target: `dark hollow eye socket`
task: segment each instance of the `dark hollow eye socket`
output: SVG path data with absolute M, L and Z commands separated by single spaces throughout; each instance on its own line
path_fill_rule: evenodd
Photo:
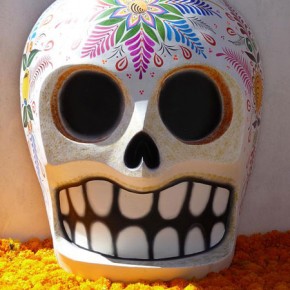
M 161 90 L 159 98 L 159 110 L 161 118 L 163 122 L 170 132 L 178 138 L 185 142 L 194 142 L 199 141 L 207 137 L 217 128 L 221 121 L 222 115 L 222 101 L 218 89 L 213 81 L 208 77 L 206 75 L 196 71 L 183 71 L 175 74 L 166 79 L 164 85 Z
M 73 74 L 65 81 L 59 93 L 58 102 L 59 114 L 63 129 L 68 135 L 74 139 L 84 141 L 94 141 L 103 139 L 109 135 L 117 125 L 121 117 L 124 108 L 122 92 L 115 81 L 105 74 L 99 72 L 89 71 L 81 71 Z

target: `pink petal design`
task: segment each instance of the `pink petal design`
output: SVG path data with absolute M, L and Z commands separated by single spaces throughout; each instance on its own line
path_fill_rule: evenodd
M 142 20 L 147 24 L 153 28 L 155 28 L 156 24 L 155 26 L 155 18 L 150 14 L 152 13 L 145 12 L 145 13 L 141 15 Z
M 148 5 L 148 11 L 153 14 L 159 15 L 161 14 L 165 14 L 167 11 L 161 7 L 156 5 Z
M 215 46 L 216 44 L 216 43 L 215 39 L 211 36 L 205 33 L 202 33 L 201 31 L 201 33 L 204 38 L 210 45 Z
M 250 68 L 246 60 L 237 52 L 233 50 L 226 48 L 224 48 L 222 53 L 217 53 L 216 56 L 221 57 L 219 56 L 224 56 L 225 58 L 232 66 L 238 73 L 242 79 L 245 86 L 249 93 L 250 95 L 252 91 L 252 77 Z
M 30 82 L 30 86 L 33 88 L 35 85 L 35 83 L 44 72 L 49 66 L 52 68 L 53 68 L 53 65 L 50 57 L 48 56 L 42 56 L 44 57 L 40 58 L 34 67 L 31 71 L 30 73 L 31 77 Z
M 128 65 L 128 60 L 126 56 L 122 58 L 116 63 L 116 68 L 118 71 L 122 71 L 126 69 Z
M 115 34 L 118 27 L 117 25 L 113 26 L 107 27 L 96 25 L 90 36 L 86 42 L 83 48 L 81 53 L 83 58 L 84 57 L 89 56 L 90 58 L 94 58 L 98 55 L 100 55 L 111 48 L 115 43 Z
M 127 7 L 123 7 L 121 8 L 120 8 L 114 11 L 114 12 L 111 17 L 116 18 L 123 18 L 127 16 L 131 13 L 129 9 Z
M 132 14 L 131 15 L 127 17 L 126 22 L 126 26 L 128 30 L 132 28 L 138 24 L 139 24 L 140 20 L 140 15 Z
M 162 66 L 164 62 L 162 58 L 161 59 L 161 55 L 160 57 L 159 55 L 155 53 L 154 58 L 154 63 L 157 67 L 161 67 Z
M 192 56 L 192 52 L 187 48 L 183 46 L 180 46 L 182 51 L 182 53 L 185 59 L 190 59 Z
M 229 27 L 228 26 L 227 31 L 230 36 L 234 36 L 238 34 L 231 28 Z

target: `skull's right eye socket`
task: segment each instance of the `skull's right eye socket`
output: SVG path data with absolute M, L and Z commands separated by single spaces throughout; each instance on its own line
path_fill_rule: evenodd
M 210 142 L 223 134 L 228 127 L 232 116 L 232 111 L 230 97 L 222 97 L 220 93 L 219 89 L 213 80 L 205 74 L 198 71 L 190 70 L 185 70 L 173 74 L 164 81 L 159 97 L 159 110 L 160 116 L 164 124 L 171 133 L 177 138 L 183 142 L 191 144 L 204 144 Z M 221 77 L 219 81 L 221 82 Z
M 123 112 L 124 105 L 122 92 L 116 82 L 106 74 L 92 71 L 81 71 L 72 74 L 69 78 L 64 81 L 57 97 L 57 126 L 63 134 L 69 138 L 77 141 L 88 142 L 100 141 L 109 136 L 119 123 Z

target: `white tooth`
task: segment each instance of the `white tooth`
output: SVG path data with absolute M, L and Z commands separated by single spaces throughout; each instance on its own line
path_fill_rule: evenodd
M 187 235 L 185 242 L 185 246 L 184 251 L 185 255 L 188 255 L 197 253 L 205 251 L 205 245 L 203 235 L 201 231 L 198 227 L 196 227 L 189 231 L 189 232 Z
M 228 204 L 229 196 L 229 190 L 225 188 L 220 188 L 220 187 L 216 190 L 213 202 L 213 211 L 214 213 L 217 217 L 223 215 L 226 210 Z
M 145 233 L 142 229 L 136 226 L 132 226 L 125 229 L 118 235 L 116 246 L 117 244 L 117 249 L 118 257 L 127 258 L 144 259 L 148 259 L 148 245 Z
M 93 180 L 95 181 L 90 181 L 86 183 L 87 193 L 88 199 L 91 207 L 96 214 L 102 217 L 107 216 L 109 213 L 111 209 L 113 198 L 113 188 L 112 184 L 106 181 L 102 180 Z
M 225 228 L 224 224 L 220 222 L 220 223 L 215 224 L 212 230 L 211 234 L 210 243 L 210 247 L 212 247 L 218 244 L 222 239 L 225 233 Z
M 184 182 L 171 187 L 166 189 L 161 192 L 160 195 L 159 199 L 158 208 L 159 212 L 163 219 L 167 219 L 167 220 L 176 218 L 180 212 L 184 202 L 186 196 L 187 186 L 188 182 Z
M 146 194 L 138 194 L 126 191 L 126 190 L 121 189 L 120 191 L 119 200 L 119 207 L 123 215 L 128 218 L 132 219 L 136 219 L 141 218 L 148 214 L 150 212 L 153 201 L 153 195 L 152 193 Z
M 88 242 L 87 235 L 85 227 L 82 223 L 78 222 L 77 222 L 75 230 L 75 244 L 76 244 L 84 248 L 88 249 Z
M 66 189 L 62 189 L 64 190 L 60 191 L 59 195 L 60 207 L 61 212 L 63 215 L 67 215 L 69 212 L 69 205 L 67 195 Z
M 190 201 L 190 210 L 193 215 L 198 216 L 204 211 L 206 207 L 210 197 L 211 187 L 210 185 L 199 183 L 194 183 L 194 184 Z
M 107 226 L 103 224 L 100 222 L 96 222 L 92 225 L 91 232 L 91 245 L 93 250 L 101 253 L 109 255 L 113 255 L 113 246 L 112 239 L 110 231 Z
M 82 217 L 85 215 L 85 203 L 83 195 L 82 186 L 76 186 L 78 187 L 73 187 L 69 188 L 69 195 L 71 199 L 73 206 L 78 215 Z
M 165 258 L 176 257 L 180 255 L 179 252 L 180 252 L 179 241 L 177 232 L 173 228 L 167 227 L 159 232 L 156 236 L 154 242 L 154 249 L 153 247 L 154 253 L 154 259 L 160 259 Z
M 65 221 L 63 221 L 63 225 L 65 229 L 65 231 L 69 239 L 72 240 L 71 230 L 70 229 L 69 224 Z

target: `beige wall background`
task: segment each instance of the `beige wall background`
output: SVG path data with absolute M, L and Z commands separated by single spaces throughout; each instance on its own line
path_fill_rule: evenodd
M 290 230 L 290 84 L 290 0 L 273 0 L 227 0 L 242 13 L 253 29 L 262 52 L 265 74 L 265 90 L 262 125 L 255 167 L 247 191 L 242 210 L 239 232 L 245 234 L 275 230 Z M 21 59 L 25 41 L 31 29 L 43 10 L 51 4 L 54 0 L 0 0 L 0 168 L 0 238 L 12 237 L 23 240 L 33 237 L 43 238 L 50 235 L 41 191 L 33 169 L 21 124 L 19 98 L 19 76 Z

